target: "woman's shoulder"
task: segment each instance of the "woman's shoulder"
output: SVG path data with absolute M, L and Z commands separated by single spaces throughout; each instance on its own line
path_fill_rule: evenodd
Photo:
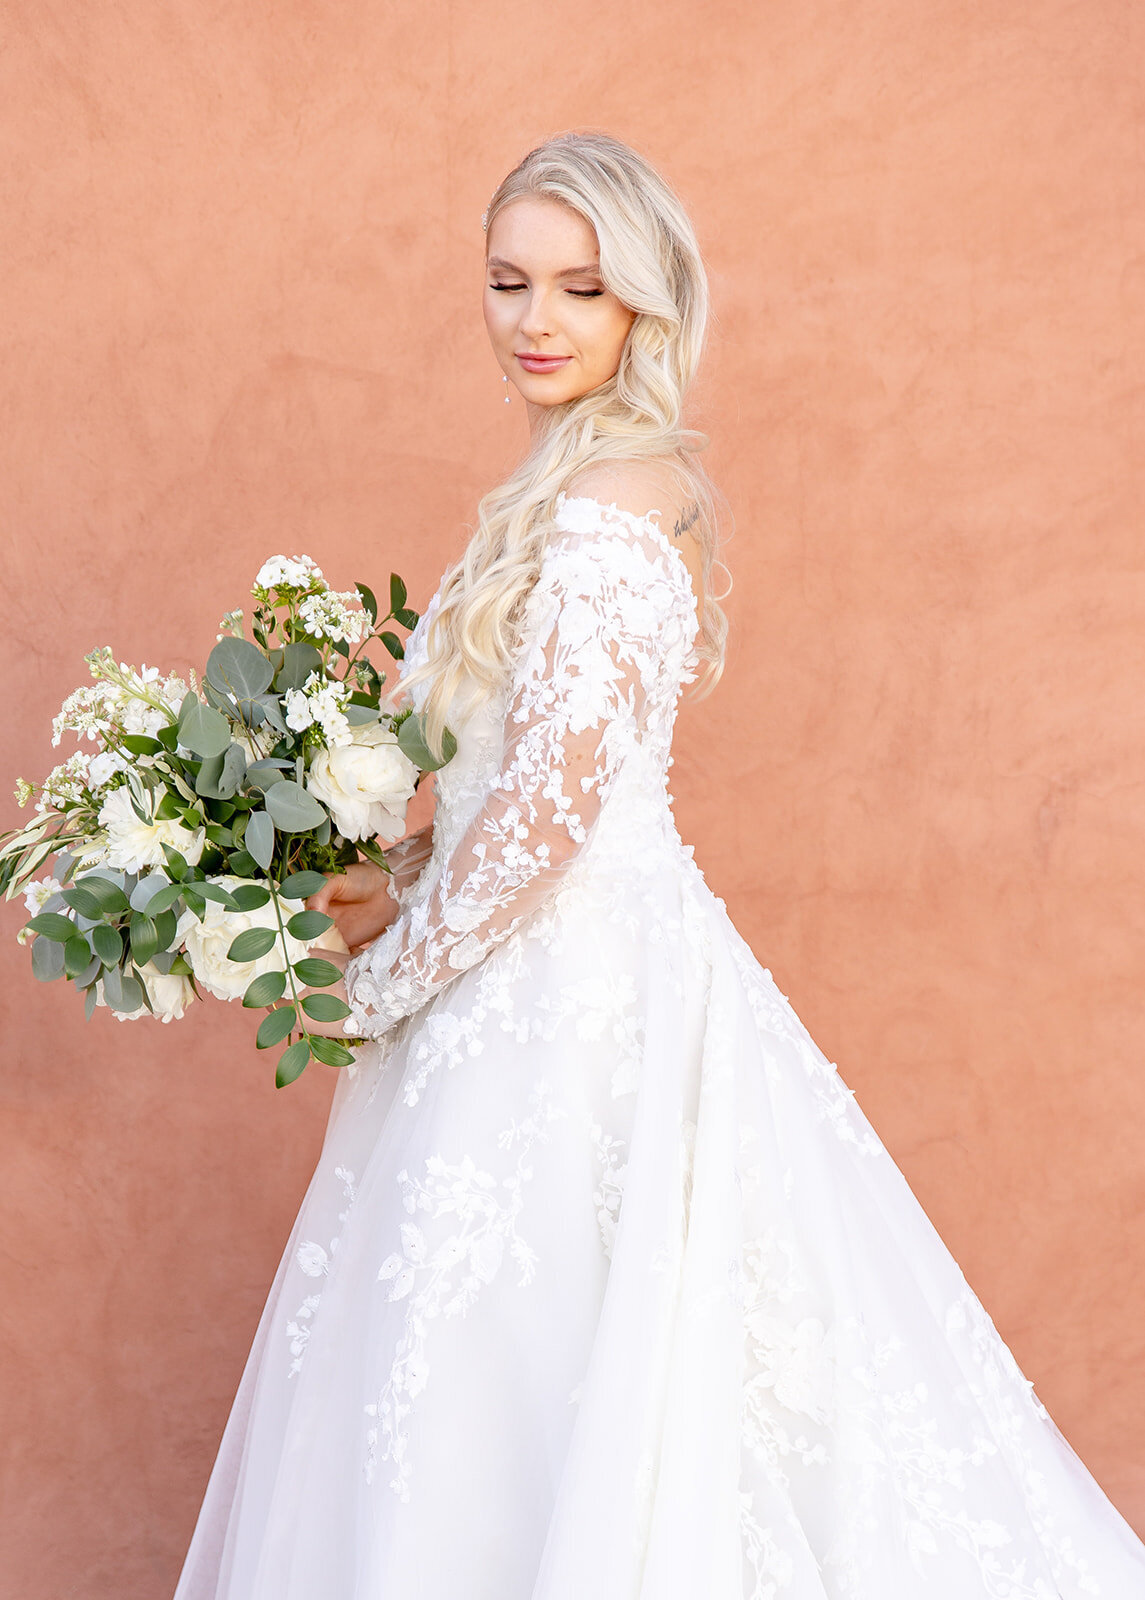
M 703 551 L 691 529 L 700 515 L 686 475 L 673 458 L 638 458 L 594 462 L 574 475 L 564 492 L 568 498 L 592 500 L 640 519 L 657 513 L 656 526 L 677 550 L 691 573 L 695 590 L 699 593 L 702 579 Z

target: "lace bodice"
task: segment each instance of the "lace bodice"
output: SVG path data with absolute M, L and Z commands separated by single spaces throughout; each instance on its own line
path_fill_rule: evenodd
M 695 676 L 698 623 L 690 573 L 658 524 L 658 511 L 638 516 L 590 498 L 561 495 L 536 584 L 528 597 L 515 665 L 504 687 L 458 728 L 458 754 L 438 775 L 432 855 L 414 885 L 405 892 L 397 921 L 347 965 L 348 1032 L 374 1038 L 424 1005 L 448 980 L 479 962 L 547 901 L 573 870 L 588 870 L 594 857 L 620 859 L 622 842 L 657 838 L 680 849 L 666 792 L 671 740 L 680 691 Z M 424 632 L 436 606 L 436 595 L 408 643 L 405 671 L 424 656 Z

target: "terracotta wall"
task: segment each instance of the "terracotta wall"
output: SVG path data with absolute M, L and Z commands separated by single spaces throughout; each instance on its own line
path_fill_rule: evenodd
M 683 716 L 675 776 L 679 818 L 711 883 L 874 1121 L 1052 1413 L 1116 1502 L 1144 1532 L 1145 1122 L 1145 561 L 1142 435 L 1145 286 L 1141 71 L 1145 13 L 1135 0 L 1009 5 L 911 0 L 605 0 L 212 5 L 186 0 L 2 0 L 0 523 L 4 540 L 7 782 L 49 765 L 48 721 L 96 642 L 148 663 L 199 663 L 265 554 L 307 550 L 339 585 L 402 571 L 417 604 L 461 542 L 476 499 L 521 449 L 521 408 L 508 408 L 480 325 L 481 209 L 504 170 L 544 134 L 573 125 L 613 129 L 659 162 L 690 204 L 709 255 L 718 319 L 695 410 L 735 513 L 733 643 L 725 687 Z M 319 1068 L 278 1094 L 241 1010 L 207 1003 L 178 1027 L 82 1020 L 71 993 L 35 985 L 4 914 L 2 1438 L 0 1590 L 5 1600 L 152 1600 L 170 1592 L 265 1291 L 320 1142 L 333 1074 Z

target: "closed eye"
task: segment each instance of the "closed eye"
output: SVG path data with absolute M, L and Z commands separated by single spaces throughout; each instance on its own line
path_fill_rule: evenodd
M 514 283 L 493 283 L 488 286 L 498 292 L 513 292 L 526 288 L 526 284 Z M 586 298 L 600 297 L 605 292 L 602 288 L 592 290 L 568 290 L 567 292 L 575 297 Z

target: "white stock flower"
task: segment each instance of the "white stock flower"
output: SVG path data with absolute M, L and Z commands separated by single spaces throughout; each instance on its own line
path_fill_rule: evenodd
M 107 833 L 107 861 L 112 867 L 136 873 L 148 866 L 162 866 L 165 860 L 162 844 L 178 850 L 192 866 L 200 860 L 205 842 L 204 828 L 189 830 L 176 820 L 141 821 L 133 809 L 130 792 L 126 786 L 110 792 L 103 801 L 97 820 Z
M 351 692 L 346 684 L 312 672 L 301 690 L 289 689 L 284 695 L 286 724 L 292 730 L 300 732 L 313 725 L 320 729 L 327 746 L 334 747 L 351 743 L 352 729 L 343 711 Z
M 102 750 L 90 758 L 88 772 L 88 784 L 94 790 L 104 787 L 115 776 L 129 768 L 129 760 L 114 750 Z
M 352 743 L 316 752 L 306 778 L 306 787 L 330 810 L 337 831 L 348 841 L 377 836 L 388 843 L 398 839 L 404 831 L 406 806 L 413 793 L 419 770 L 398 747 L 396 735 L 380 722 L 352 729 Z
M 229 959 L 227 953 L 236 936 L 250 928 L 278 928 L 273 901 L 251 911 L 233 912 L 214 901 L 207 900 L 203 922 L 188 908 L 178 919 L 175 942 L 182 945 L 196 978 L 210 993 L 223 1000 L 240 998 L 252 980 L 266 972 L 286 970 L 280 937 L 264 956 L 251 961 L 237 962 Z M 309 949 L 309 942 L 300 942 L 287 932 L 286 939 L 291 964 L 303 958 Z M 208 880 L 232 890 L 248 880 L 225 875 Z M 284 921 L 302 907 L 300 902 L 284 901 L 282 907 Z
M 42 813 L 48 809 L 61 810 L 67 806 L 82 801 L 84 788 L 89 784 L 89 771 L 91 758 L 86 752 L 78 751 L 61 764 L 52 769 L 45 780 L 35 809 Z
M 358 594 L 327 591 L 309 596 L 299 606 L 299 615 L 309 633 L 316 637 L 353 644 L 360 642 L 365 630 L 366 618 Z
M 133 1021 L 151 1015 L 164 1023 L 180 1019 L 196 997 L 191 980 L 182 974 L 163 974 L 151 961 L 139 970 L 151 1005 L 151 1011 L 145 1005 L 130 1013 L 112 1011 L 120 1021 Z M 108 1006 L 101 981 L 97 986 L 96 1006 Z
M 260 569 L 254 581 L 254 589 L 268 591 L 283 588 L 317 589 L 326 587 L 325 580 L 320 570 L 308 555 L 289 557 L 279 555 L 268 559 Z
M 39 914 L 48 899 L 62 889 L 63 885 L 52 876 L 46 879 L 34 880 L 27 884 L 23 892 L 25 904 L 30 917 Z

